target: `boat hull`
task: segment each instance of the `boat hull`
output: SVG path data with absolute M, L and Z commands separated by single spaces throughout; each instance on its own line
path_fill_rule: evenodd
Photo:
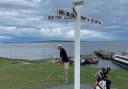
M 123 61 L 123 59 L 119 58 L 115 56 L 115 58 L 114 56 L 112 62 L 121 66 L 124 68 L 128 69 L 128 60 Z

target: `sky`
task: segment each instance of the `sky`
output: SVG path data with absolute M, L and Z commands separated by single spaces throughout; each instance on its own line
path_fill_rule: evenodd
M 0 42 L 23 42 L 36 41 L 57 40 L 74 40 L 75 25 L 75 21 L 64 20 L 62 21 L 50 21 L 46 19 L 46 17 L 52 15 L 56 15 L 56 13 L 55 9 L 59 9 L 57 8 L 63 9 L 68 11 L 72 11 L 72 7 L 71 0 L 0 0 Z M 81 40 L 84 41 L 128 41 L 128 28 L 127 30 L 128 22 L 128 0 L 85 0 L 85 2 L 81 10 L 81 15 L 97 19 L 103 22 L 103 25 L 98 26 L 100 25 L 91 24 L 84 22 L 81 23 Z

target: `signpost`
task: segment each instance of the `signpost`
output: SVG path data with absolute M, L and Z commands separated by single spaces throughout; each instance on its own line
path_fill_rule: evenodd
M 75 65 L 74 69 L 75 73 L 74 71 L 75 74 L 74 79 L 74 89 L 80 89 L 80 21 L 81 17 L 80 14 L 80 10 L 82 6 L 84 3 L 84 1 L 75 1 L 77 2 L 72 2 L 73 6 L 73 11 L 76 17 L 76 23 L 75 27 L 76 25 L 75 34 L 75 63 L 74 67 Z
M 73 6 L 73 11 L 71 12 L 59 9 L 56 9 L 56 11 L 57 15 L 55 16 L 47 16 L 47 19 L 50 20 L 58 20 L 71 19 L 76 19 L 77 15 L 77 13 L 74 7 Z M 91 18 L 84 16 L 80 16 L 80 20 L 81 22 L 85 22 L 95 24 L 103 24 L 101 21 Z
M 80 89 L 80 22 L 86 22 L 96 24 L 102 24 L 102 22 L 95 19 L 90 18 L 83 16 L 80 15 L 80 10 L 82 6 L 84 3 L 84 1 L 82 0 L 71 0 L 73 1 L 72 4 L 73 5 L 72 12 L 67 11 L 59 9 L 56 9 L 57 15 L 55 16 L 48 16 L 47 19 L 50 20 L 67 20 L 72 19 L 76 20 L 76 24 L 75 27 L 76 25 L 75 29 L 76 27 L 75 32 L 75 59 L 74 62 L 75 60 L 74 70 L 75 72 L 74 81 L 75 79 L 74 84 L 74 89 Z

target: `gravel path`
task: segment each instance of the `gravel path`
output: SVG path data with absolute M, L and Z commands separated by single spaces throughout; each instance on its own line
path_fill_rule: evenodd
M 45 88 L 48 89 L 74 89 L 74 85 L 64 85 L 62 86 L 55 87 L 49 88 Z M 81 89 L 92 89 L 92 86 L 86 85 L 81 85 Z
M 47 89 L 74 89 L 74 85 L 62 85 L 64 86 L 53 87 L 49 88 L 44 88 Z M 81 85 L 81 88 L 79 89 L 92 89 L 92 86 L 86 85 Z M 113 89 L 119 89 L 117 88 L 110 88 Z M 44 89 L 43 87 L 42 89 Z

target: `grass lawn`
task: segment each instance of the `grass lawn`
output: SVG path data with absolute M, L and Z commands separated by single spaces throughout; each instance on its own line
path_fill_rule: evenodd
M 63 66 L 60 64 L 54 64 L 49 62 L 43 61 L 32 61 L 18 60 L 14 60 L 2 58 L 0 58 L 0 89 L 45 89 L 45 87 L 47 87 L 61 85 L 63 84 Z M 112 71 L 110 74 L 110 78 L 112 82 L 112 86 L 117 88 L 118 89 L 128 89 L 128 84 L 127 86 L 128 80 L 128 71 L 122 70 L 112 70 Z M 83 84 L 87 84 L 91 85 L 94 83 L 95 79 L 95 73 L 100 69 L 88 67 L 82 66 L 81 69 L 81 83 Z M 74 73 L 73 70 L 73 66 L 72 64 L 69 68 L 69 80 L 70 84 L 73 84 L 73 77 Z

